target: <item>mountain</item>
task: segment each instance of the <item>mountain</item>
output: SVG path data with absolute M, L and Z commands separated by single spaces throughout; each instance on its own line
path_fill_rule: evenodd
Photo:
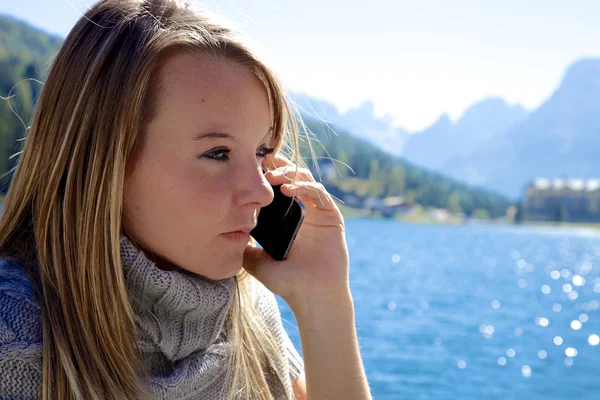
M 449 116 L 444 113 L 430 126 L 423 131 L 412 135 L 408 138 L 403 154 L 406 159 L 416 164 L 431 169 L 438 169 L 442 162 L 447 159 L 451 148 L 453 148 L 453 124 Z
M 449 161 L 459 157 L 470 156 L 478 145 L 506 132 L 510 128 L 520 121 L 527 115 L 527 111 L 520 105 L 508 105 L 503 99 L 496 97 L 491 97 L 474 104 L 465 111 L 456 123 L 452 122 L 447 114 L 442 114 L 436 122 L 421 132 L 409 136 L 403 154 L 406 159 L 418 165 L 437 170 L 446 172 L 446 166 Z M 468 180 L 466 176 L 462 176 L 458 179 Z
M 395 156 L 343 129 L 336 129 L 336 135 L 332 135 L 319 119 L 305 118 L 306 125 L 321 145 L 313 146 L 317 160 L 319 160 L 320 170 L 309 164 L 314 176 L 321 177 L 320 171 L 326 169 L 332 172 L 321 181 L 334 196 L 341 198 L 350 194 L 360 197 L 385 197 L 400 196 L 410 203 L 414 202 L 426 207 L 444 208 L 453 211 L 461 211 L 470 216 L 484 209 L 492 217 L 503 217 L 509 204 L 508 198 L 481 187 L 474 187 L 447 177 L 441 174 L 412 164 Z M 310 161 L 307 141 L 303 140 L 300 149 L 304 159 Z M 348 164 L 353 170 L 348 169 L 343 163 Z M 330 158 L 340 162 L 331 163 Z
M 397 155 L 402 154 L 408 132 L 401 127 L 394 126 L 392 116 L 388 114 L 381 117 L 376 116 L 374 109 L 374 104 L 370 101 L 364 101 L 358 107 L 349 109 L 344 113 L 340 113 L 334 105 L 328 102 L 303 93 L 292 93 L 292 98 L 299 107 L 303 117 L 317 120 L 322 119 L 327 123 L 346 130 L 352 132 L 353 135 L 379 147 L 390 154 Z
M 520 196 L 527 182 L 536 177 L 550 177 L 597 178 L 600 173 L 600 163 L 597 155 L 600 148 L 600 59 L 582 59 L 572 64 L 567 70 L 558 88 L 542 105 L 503 134 L 494 136 L 476 146 L 470 155 L 457 157 L 445 163 L 442 167 L 447 175 L 475 184 L 484 185 L 512 197 Z
M 336 168 L 329 171 L 340 171 L 328 177 L 329 182 L 324 182 L 332 193 L 343 194 L 354 194 L 359 197 L 380 196 L 402 196 L 407 200 L 428 207 L 446 208 L 471 215 L 479 210 L 486 210 L 491 217 L 502 217 L 509 203 L 505 197 L 481 188 L 473 187 L 420 167 L 415 166 L 375 146 L 372 141 L 382 140 L 391 147 L 401 142 L 406 132 L 392 126 L 391 117 L 379 118 L 375 116 L 373 104 L 368 102 L 341 115 L 331 104 L 301 94 L 300 99 L 310 99 L 298 105 L 308 110 L 318 109 L 323 119 L 341 121 L 341 128 L 335 127 L 336 135 L 332 135 L 320 119 L 306 118 L 306 124 L 323 146 L 316 145 L 314 149 L 319 162 L 331 166 L 330 157 L 334 159 Z M 39 84 L 30 85 L 26 78 L 44 79 L 47 65 L 63 39 L 48 35 L 26 24 L 8 17 L 0 17 L 0 94 L 6 97 L 17 82 L 18 91 L 11 104 L 16 105 L 23 120 L 28 121 Z M 13 115 L 6 102 L 0 100 L 0 175 L 5 174 L 17 159 L 7 160 L 14 153 L 18 138 L 23 136 L 25 129 L 18 118 Z M 308 149 L 304 147 L 300 150 L 308 157 Z M 343 167 L 345 162 L 352 168 Z M 360 137 L 371 137 L 369 141 Z M 306 146 L 306 142 L 302 142 L 300 147 Z M 344 129 L 346 125 L 353 129 Z M 7 182 L 3 182 L 5 191 Z

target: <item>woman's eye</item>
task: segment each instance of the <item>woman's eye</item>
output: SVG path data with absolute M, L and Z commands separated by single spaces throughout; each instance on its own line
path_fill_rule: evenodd
M 275 149 L 273 148 L 262 148 L 259 152 L 259 154 L 257 154 L 261 157 L 264 157 L 268 155 L 273 153 Z
M 219 162 L 224 162 L 228 161 L 229 158 L 227 154 L 231 151 L 227 149 L 220 149 L 215 151 L 214 151 L 201 156 L 203 158 L 207 158 L 207 159 Z
M 214 161 L 221 162 L 225 162 L 229 160 L 229 154 L 231 150 L 227 149 L 218 149 L 200 156 L 200 158 L 205 158 Z M 263 158 L 270 154 L 274 153 L 274 148 L 263 148 L 258 151 L 257 156 Z

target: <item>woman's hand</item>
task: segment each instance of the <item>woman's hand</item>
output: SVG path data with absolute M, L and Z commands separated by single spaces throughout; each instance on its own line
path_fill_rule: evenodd
M 273 186 L 283 184 L 281 190 L 284 195 L 291 197 L 295 195 L 305 206 L 305 217 L 286 259 L 282 261 L 273 260 L 263 249 L 247 244 L 244 256 L 244 268 L 259 280 L 271 291 L 280 296 L 290 305 L 300 302 L 312 296 L 335 295 L 349 290 L 348 275 L 349 258 L 345 237 L 345 227 L 342 215 L 331 196 L 320 183 L 316 182 L 309 170 L 299 167 L 295 185 L 287 186 L 292 183 L 296 167 L 291 161 L 280 155 L 269 155 L 264 162 L 271 170 L 264 175 Z
M 278 155 L 266 157 L 266 165 L 273 169 L 265 174 L 267 180 L 273 185 L 283 184 L 282 193 L 289 196 L 295 195 L 304 203 L 306 211 L 305 217 L 286 260 L 276 262 L 263 250 L 248 244 L 244 256 L 244 267 L 274 293 L 280 296 L 287 302 L 295 316 L 300 334 L 306 374 L 306 398 L 371 399 L 368 383 L 360 355 L 354 317 L 354 310 L 348 280 L 349 257 L 345 239 L 345 227 L 342 215 L 332 198 L 320 183 L 316 183 L 309 170 L 299 169 L 296 185 L 292 187 L 285 186 L 294 178 L 295 165 L 288 160 Z

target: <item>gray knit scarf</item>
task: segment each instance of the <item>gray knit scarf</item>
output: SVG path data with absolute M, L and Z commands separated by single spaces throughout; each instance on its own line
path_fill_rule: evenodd
M 138 343 L 143 354 L 145 365 L 152 377 L 152 390 L 158 399 L 172 399 L 195 398 L 193 394 L 202 394 L 202 398 L 219 398 L 219 392 L 223 389 L 224 363 L 228 348 L 223 327 L 236 285 L 234 277 L 221 280 L 213 280 L 185 271 L 167 271 L 159 269 L 141 250 L 137 249 L 125 235 L 121 234 L 120 243 L 121 253 L 127 288 L 139 328 Z
M 120 247 L 127 289 L 139 329 L 137 339 L 150 380 L 153 396 L 158 400 L 183 399 L 225 399 L 232 382 L 226 379 L 225 360 L 233 344 L 228 342 L 225 322 L 236 288 L 235 277 L 215 281 L 186 271 L 162 271 L 122 233 Z M 0 399 L 36 399 L 40 397 L 42 382 L 42 331 L 40 309 L 27 276 L 19 265 L 8 259 L 1 259 L 0 264 Z M 283 357 L 273 366 L 284 380 L 282 384 L 274 381 L 268 373 L 266 377 L 272 396 L 278 400 L 284 397 L 285 389 L 291 390 L 292 382 L 303 372 L 303 361 L 284 329 L 275 296 L 260 283 L 253 304 L 273 336 Z M 243 393 L 251 399 L 253 393 Z

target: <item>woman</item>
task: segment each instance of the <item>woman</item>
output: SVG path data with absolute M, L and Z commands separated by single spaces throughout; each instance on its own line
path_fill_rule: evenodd
M 346 399 L 370 398 L 358 348 L 348 277 L 348 255 L 344 237 L 344 221 L 331 197 L 306 169 L 297 167 L 297 126 L 279 81 L 233 28 L 174 0 L 103 0 L 93 6 L 75 25 L 55 58 L 42 91 L 4 205 L 0 226 L 0 397 L 103 399 L 325 398 Z M 282 184 L 283 194 L 300 198 L 307 208 L 305 219 L 286 261 L 274 261 L 255 245 L 247 233 L 256 223 L 258 211 L 273 200 L 272 186 Z M 274 294 L 281 296 L 289 305 L 298 322 L 304 359 L 300 357 L 283 329 Z

